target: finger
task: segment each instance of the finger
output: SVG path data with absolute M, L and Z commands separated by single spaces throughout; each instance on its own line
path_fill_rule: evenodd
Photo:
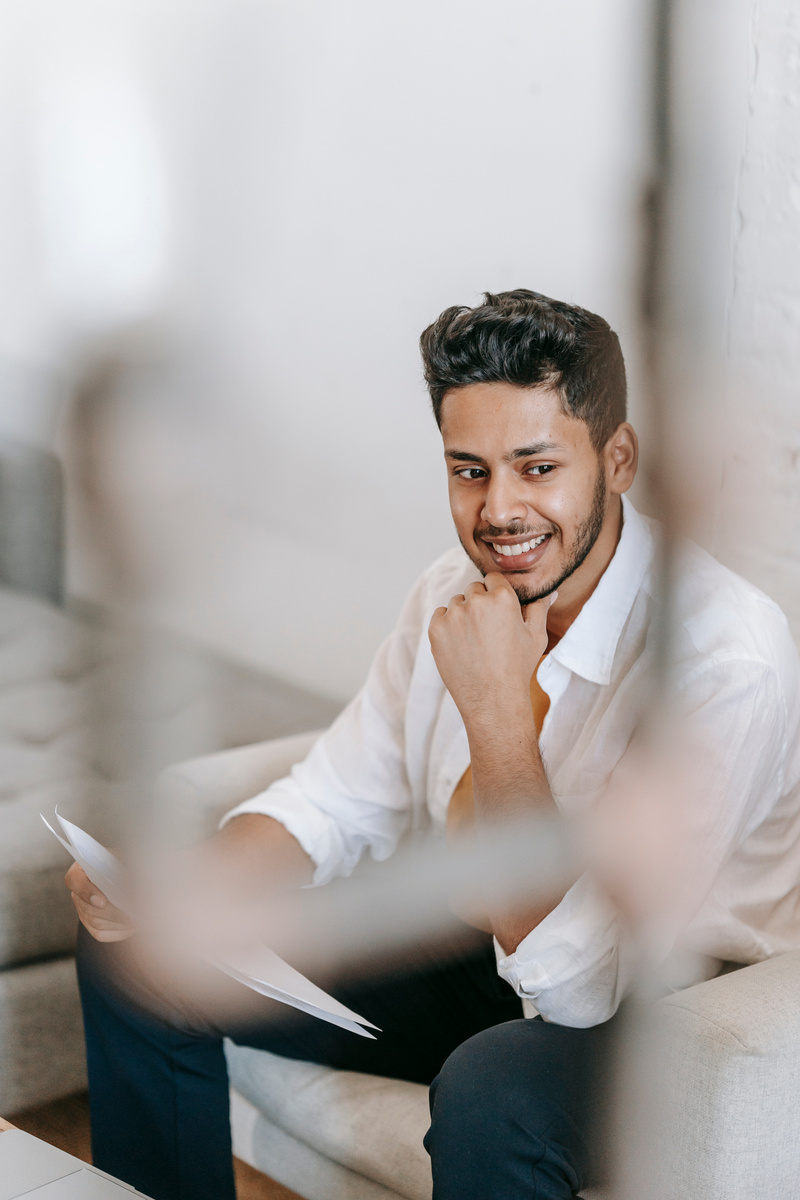
M 542 613 L 546 614 L 558 598 L 558 592 L 554 591 L 536 601 L 532 601 L 523 607 L 523 617 L 526 624 L 533 621 L 538 622 L 541 618 Z
M 95 929 L 83 922 L 84 926 L 92 938 L 96 941 L 102 943 L 107 943 L 118 942 L 126 940 L 132 936 L 134 931 L 131 927 L 123 930 L 101 930 Z
M 81 898 L 84 902 L 93 904 L 96 908 L 106 908 L 108 901 L 104 894 L 91 882 L 83 869 L 78 863 L 74 863 L 65 876 L 65 884 L 72 893 Z
M 476 581 L 469 585 L 466 591 L 465 595 L 454 597 L 454 600 L 458 600 L 465 601 L 467 597 L 481 593 L 485 594 L 487 589 L 483 581 Z
M 109 903 L 101 910 L 72 893 L 73 902 L 81 918 L 90 921 L 98 927 L 123 926 L 130 925 L 130 917 Z
M 515 594 L 515 590 L 507 578 L 501 572 L 491 572 L 486 575 L 483 584 L 487 592 L 506 590 Z
M 447 609 L 441 605 L 434 612 L 429 623 L 428 630 L 429 641 L 433 642 L 434 637 L 443 618 L 447 613 Z
M 131 936 L 135 930 L 129 922 L 124 923 L 108 921 L 98 915 L 96 911 L 85 905 L 72 893 L 72 899 L 82 924 L 94 939 L 101 942 L 121 941 Z

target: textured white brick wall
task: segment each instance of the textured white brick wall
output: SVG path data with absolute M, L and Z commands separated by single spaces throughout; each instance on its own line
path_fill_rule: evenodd
M 754 0 L 751 19 L 751 56 L 747 113 L 737 185 L 732 278 L 726 333 L 730 388 L 727 406 L 731 448 L 727 458 L 716 553 L 729 565 L 759 585 L 783 606 L 800 641 L 800 11 L 795 0 Z

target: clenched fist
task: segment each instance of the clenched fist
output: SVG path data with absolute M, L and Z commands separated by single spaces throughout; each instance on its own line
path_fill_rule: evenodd
M 433 655 L 441 677 L 466 723 L 486 718 L 493 722 L 522 713 L 530 715 L 530 685 L 532 676 L 548 645 L 547 614 L 558 593 L 554 593 L 522 608 L 514 588 L 501 574 L 490 573 L 483 581 L 471 584 L 464 595 L 455 595 L 446 608 L 440 607 L 434 613 L 429 626 L 429 634 Z

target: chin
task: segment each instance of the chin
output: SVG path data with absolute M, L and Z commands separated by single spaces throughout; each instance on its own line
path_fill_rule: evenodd
M 522 607 L 542 599 L 554 592 L 558 586 L 556 582 L 546 583 L 538 587 L 515 588 Z
M 510 581 L 522 606 L 532 603 L 550 594 L 555 588 L 557 584 L 545 581 L 522 580 Z

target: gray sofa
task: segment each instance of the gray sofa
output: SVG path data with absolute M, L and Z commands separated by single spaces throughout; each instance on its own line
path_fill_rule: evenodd
M 64 854 L 43 828 L 38 815 L 61 801 L 93 823 L 109 812 L 108 780 L 93 762 L 87 735 L 87 691 L 98 668 L 97 647 L 83 624 L 59 608 L 62 582 L 61 483 L 57 460 L 43 451 L 4 440 L 0 442 L 0 1049 L 0 1107 L 7 1114 L 85 1087 L 85 1066 L 72 949 L 75 936 L 75 913 L 63 886 Z
M 661 1200 L 792 1200 L 800 1196 L 800 951 L 718 977 L 661 1000 L 655 1005 L 656 1026 L 670 1064 L 669 1079 L 659 1083 L 667 1132 L 663 1180 L 654 1194 Z M 421 1086 L 282 1060 L 263 1051 L 226 1045 L 232 1084 L 232 1124 L 237 1155 L 310 1200 L 430 1200 L 430 1172 L 421 1140 L 427 1125 L 427 1090 Z M 195 836 L 212 831 L 224 811 L 281 776 L 308 751 L 315 735 L 306 735 L 245 747 L 172 767 L 162 778 L 162 802 L 174 806 Z M 609 1200 L 605 1193 L 594 1192 L 591 1200 Z

